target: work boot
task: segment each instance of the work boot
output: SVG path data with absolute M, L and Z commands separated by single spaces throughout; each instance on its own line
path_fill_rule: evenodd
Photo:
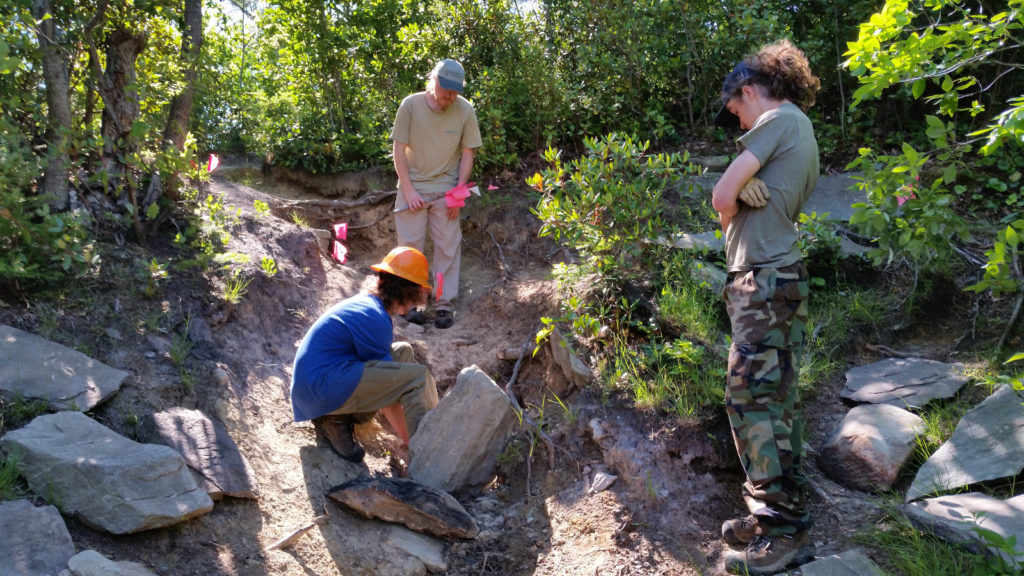
M 452 312 L 448 310 L 436 310 L 434 326 L 440 329 L 445 329 L 450 327 L 453 325 L 454 321 Z
M 424 325 L 427 320 L 425 316 L 421 310 L 417 308 L 409 309 L 405 315 L 406 320 L 410 323 L 418 325 Z
M 806 530 L 794 534 L 768 537 L 758 533 L 743 551 L 727 550 L 725 556 L 725 566 L 727 571 L 734 574 L 747 574 L 756 576 L 780 573 L 789 565 L 801 565 L 814 559 L 815 548 Z
M 730 545 L 739 546 L 745 546 L 753 540 L 757 533 L 758 524 L 756 519 L 752 514 L 742 518 L 731 519 L 724 522 L 721 529 L 723 539 Z
M 325 437 L 335 452 L 344 459 L 354 463 L 362 462 L 366 452 L 354 439 L 353 433 L 354 419 L 345 415 L 325 415 L 313 420 L 314 427 L 317 433 Z

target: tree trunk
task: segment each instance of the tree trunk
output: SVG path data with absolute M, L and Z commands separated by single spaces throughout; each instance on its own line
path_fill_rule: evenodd
M 202 0 L 185 0 L 184 21 L 182 32 L 182 51 L 181 58 L 185 72 L 185 84 L 183 90 L 172 99 L 168 120 L 164 134 L 165 146 L 172 146 L 179 150 L 183 149 L 188 131 L 194 95 L 194 87 L 198 74 L 198 67 L 203 38 L 202 15 Z M 177 173 L 165 175 L 164 195 L 174 201 L 178 198 L 180 184 Z M 146 197 L 142 209 L 157 199 Z
M 70 163 L 68 149 L 68 137 L 71 129 L 70 86 L 68 59 L 59 42 L 60 32 L 52 15 L 50 0 L 33 0 L 33 15 L 39 23 L 37 34 L 43 61 L 43 72 L 47 97 L 47 125 L 45 136 L 47 147 L 47 164 L 40 188 L 40 194 L 45 197 L 53 210 L 64 210 L 67 205 L 67 195 L 70 172 Z
M 131 136 L 131 127 L 140 114 L 140 106 L 138 93 L 134 88 L 137 78 L 135 65 L 138 57 L 146 46 L 147 38 L 145 34 L 137 33 L 119 27 L 109 35 L 106 52 L 106 68 L 100 81 L 100 93 L 104 102 L 101 132 L 104 144 L 102 167 L 113 178 L 125 177 L 123 156 L 131 153 L 138 148 Z

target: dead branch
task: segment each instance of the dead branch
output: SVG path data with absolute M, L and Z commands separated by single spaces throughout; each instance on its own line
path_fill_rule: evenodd
M 359 209 L 380 204 L 392 198 L 396 193 L 395 191 L 377 191 L 355 200 L 310 200 L 284 201 L 272 205 L 271 212 L 282 218 L 287 218 L 293 213 L 298 213 L 304 217 L 324 221 L 333 221 L 346 214 Z M 391 215 L 390 210 L 381 217 L 370 223 L 350 224 L 348 229 L 357 229 L 371 226 L 385 219 Z M 359 214 L 365 214 L 365 210 L 359 210 Z
M 549 468 L 554 470 L 555 464 L 554 447 L 553 442 L 547 434 L 533 421 L 519 404 L 512 388 L 518 376 L 519 369 L 526 354 L 530 349 L 533 341 L 533 333 L 524 343 L 520 355 L 515 365 L 512 376 L 506 386 L 506 393 L 516 412 L 520 414 L 522 419 L 523 424 L 531 427 L 534 433 L 543 440 L 548 450 L 549 456 Z
M 1013 331 L 1016 324 L 1020 316 L 1021 307 L 1024 302 L 1024 292 L 1018 293 L 1012 313 L 1006 327 L 1001 336 L 996 347 L 997 352 L 1002 351 L 1006 341 L 1009 336 Z M 1013 260 L 1013 264 L 1017 279 L 1022 278 L 1019 258 L 1015 257 Z
M 501 246 L 497 241 L 492 233 L 489 230 L 488 233 L 492 241 L 497 248 L 499 254 L 500 266 L 504 280 L 506 279 L 510 281 L 514 280 L 514 276 L 509 265 L 506 262 Z
M 909 352 L 896 350 L 881 344 L 866 344 L 866 348 L 885 356 L 892 357 L 906 358 L 915 356 L 916 355 Z
M 316 526 L 325 524 L 330 517 L 326 514 L 316 517 L 311 521 L 270 545 L 267 549 L 268 551 L 287 548 L 296 542 L 304 534 Z

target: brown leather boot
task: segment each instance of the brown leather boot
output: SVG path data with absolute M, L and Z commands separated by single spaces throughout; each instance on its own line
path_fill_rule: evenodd
M 325 415 L 313 420 L 314 427 L 317 433 L 326 438 L 334 451 L 344 459 L 354 463 L 362 462 L 366 452 L 355 440 L 353 434 L 353 428 L 355 421 L 352 417 L 344 415 Z

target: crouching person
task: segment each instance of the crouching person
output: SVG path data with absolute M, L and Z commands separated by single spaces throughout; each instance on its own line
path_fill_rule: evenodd
M 366 453 L 353 437 L 353 424 L 368 422 L 379 410 L 406 446 L 426 412 L 436 406 L 438 399 L 434 382 L 426 367 L 416 363 L 412 347 L 406 342 L 393 342 L 392 315 L 403 315 L 412 307 L 425 305 L 429 290 L 427 257 L 414 248 L 401 247 L 393 249 L 379 264 L 370 267 L 378 272 L 375 288 L 340 302 L 324 313 L 307 332 L 297 352 L 291 384 L 291 398 L 295 422 L 312 420 L 317 433 L 325 437 L 338 455 L 351 462 L 360 462 Z

